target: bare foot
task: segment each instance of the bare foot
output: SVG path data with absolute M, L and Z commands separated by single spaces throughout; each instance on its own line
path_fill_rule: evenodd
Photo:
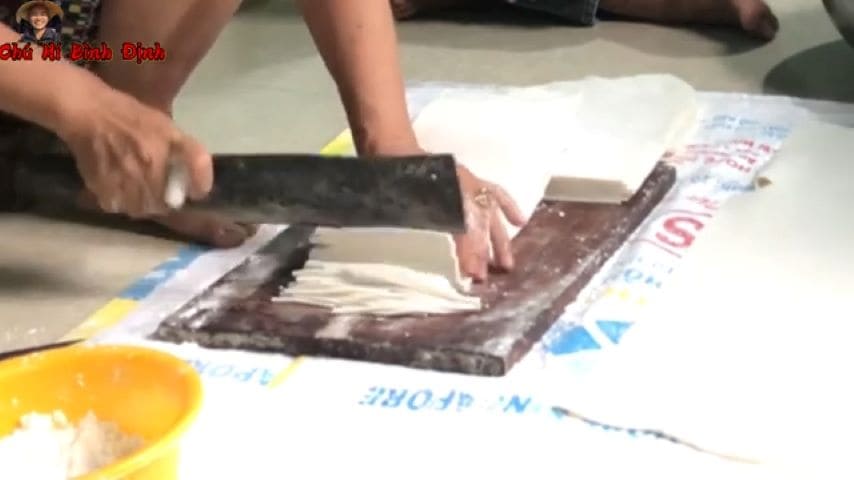
M 256 233 L 258 227 L 235 222 L 223 217 L 207 213 L 186 211 L 176 211 L 164 216 L 152 218 L 151 221 L 190 241 L 218 248 L 233 248 L 241 245 Z M 98 213 L 103 213 L 93 195 L 88 192 L 83 192 L 78 199 L 78 207 L 86 211 Z
M 764 0 L 601 0 L 600 6 L 602 10 L 618 15 L 657 22 L 676 24 L 689 24 L 726 25 L 740 28 L 750 35 L 765 40 L 772 40 L 779 29 L 779 21 Z
M 241 245 L 255 234 L 257 230 L 257 226 L 238 223 L 216 215 L 206 213 L 177 211 L 163 217 L 151 219 L 155 222 L 171 231 L 192 241 L 218 248 L 233 248 Z
M 488 4 L 497 2 L 497 0 L 390 0 L 391 7 L 395 18 L 399 20 L 411 18 L 416 15 L 455 7 L 469 7 Z

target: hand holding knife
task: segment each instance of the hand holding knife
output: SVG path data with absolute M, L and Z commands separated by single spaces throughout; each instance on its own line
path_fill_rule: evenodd
M 173 163 L 169 172 L 166 191 L 166 202 L 174 208 L 215 211 L 242 223 L 269 224 L 308 224 L 339 227 L 400 227 L 460 233 L 466 230 L 463 202 L 454 159 L 451 155 L 416 155 L 396 157 L 331 157 L 312 154 L 213 154 L 214 184 L 205 200 L 186 202 L 188 172 L 178 163 Z M 51 154 L 38 156 L 19 163 L 15 173 L 16 194 L 35 199 L 58 200 L 62 197 L 73 198 L 85 187 L 71 155 Z

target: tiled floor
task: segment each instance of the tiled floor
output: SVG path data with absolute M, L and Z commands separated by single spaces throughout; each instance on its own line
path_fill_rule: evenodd
M 501 19 L 470 19 L 469 23 L 434 20 L 400 25 L 404 69 L 408 79 L 529 84 L 595 75 L 612 76 L 651 72 L 667 72 L 679 75 L 699 89 L 794 94 L 849 100 L 853 98 L 854 52 L 843 47 L 819 2 L 811 0 L 770 0 L 781 19 L 782 31 L 777 40 L 763 47 L 748 43 L 737 35 L 670 28 L 632 23 L 605 22 L 588 29 L 542 24 L 511 25 Z M 250 152 L 263 151 L 315 151 L 345 127 L 345 119 L 332 84 L 293 5 L 285 0 L 255 1 L 233 20 L 194 76 L 177 104 L 176 118 L 183 127 L 206 142 L 212 151 Z M 174 253 L 178 243 L 118 229 L 21 215 L 0 215 L 0 232 L 5 246 L 0 251 L 0 350 L 55 339 L 72 328 L 128 284 Z

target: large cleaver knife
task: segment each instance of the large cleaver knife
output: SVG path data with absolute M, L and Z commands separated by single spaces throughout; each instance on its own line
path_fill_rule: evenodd
M 453 155 L 426 155 L 398 157 L 332 157 L 310 154 L 220 154 L 213 156 L 214 186 L 209 196 L 204 201 L 188 203 L 182 208 L 213 211 L 226 215 L 237 221 L 256 224 L 306 224 L 341 227 L 364 226 L 370 227 L 387 226 L 434 230 L 453 233 L 465 231 L 463 205 Z M 57 202 L 72 202 L 84 186 L 72 157 L 66 154 L 48 154 L 20 159 L 15 170 L 15 194 L 20 197 Z M 167 198 L 180 188 L 181 170 L 173 168 Z

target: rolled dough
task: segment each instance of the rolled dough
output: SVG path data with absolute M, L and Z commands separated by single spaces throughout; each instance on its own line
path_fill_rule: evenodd
M 613 80 L 590 78 L 557 92 L 539 87 L 512 88 L 490 93 L 452 91 L 429 103 L 418 115 L 413 125 L 420 145 L 428 151 L 451 154 L 477 176 L 503 187 L 528 218 L 545 195 L 563 200 L 623 202 L 637 190 L 678 133 L 682 132 L 696 113 L 692 88 L 672 76 L 649 75 Z M 395 228 L 371 229 L 318 229 L 313 240 L 316 244 L 303 271 L 297 273 L 295 282 L 283 288 L 275 301 L 325 306 L 337 313 L 370 313 L 384 315 L 455 312 L 480 309 L 479 299 L 465 295 L 471 284 L 460 272 L 452 236 L 443 233 Z M 504 224 L 512 239 L 520 232 L 504 218 Z
M 569 138 L 561 147 L 558 161 L 554 164 L 553 177 L 546 193 L 547 198 L 556 200 L 607 203 L 621 203 L 631 198 L 667 151 L 684 143 L 694 131 L 698 116 L 698 104 L 695 90 L 688 84 L 673 75 L 652 74 L 618 78 L 589 77 L 573 85 L 562 86 L 560 92 L 572 92 L 580 98 L 578 108 L 575 112 L 577 119 L 573 129 L 566 129 L 559 138 Z

